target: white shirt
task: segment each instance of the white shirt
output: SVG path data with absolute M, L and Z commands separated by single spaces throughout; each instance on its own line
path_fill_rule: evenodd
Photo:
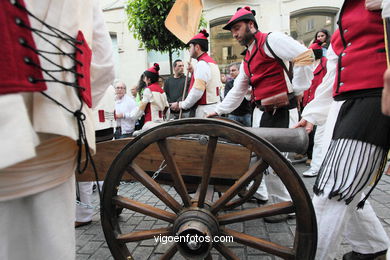
M 201 60 L 197 62 L 197 63 L 194 70 L 194 77 L 195 79 L 199 79 L 205 82 L 209 82 L 211 75 L 210 65 L 206 62 L 203 60 Z M 184 101 L 180 102 L 180 108 L 185 109 L 189 109 L 194 106 L 197 101 L 201 98 L 204 92 L 200 90 L 192 87 L 187 97 Z
M 0 169 L 37 156 L 34 148 L 41 143 L 38 134 L 49 134 L 65 136 L 76 141 L 79 137 L 79 133 L 76 119 L 73 115 L 38 92 L 32 93 L 19 93 L 0 95 L 0 125 L 0 144 Z M 91 85 L 93 106 L 97 105 L 98 101 L 103 97 L 106 89 L 115 78 L 112 54 L 112 44 L 103 18 L 103 14 L 97 1 L 88 0 L 76 2 L 72 0 L 43 0 L 37 1 L 25 0 L 27 9 L 46 23 L 65 32 L 75 38 L 79 29 L 82 31 L 89 46 L 92 50 L 91 77 Z M 46 82 L 48 89 L 44 92 L 58 101 L 73 112 L 81 107 L 76 91 L 72 88 L 56 83 Z M 95 151 L 95 134 L 92 110 L 84 105 L 82 111 L 86 116 L 84 123 L 86 135 L 91 149 Z M 38 49 L 51 52 L 59 52 L 56 48 L 33 33 L 34 40 Z M 61 55 L 51 55 L 51 60 L 55 63 L 67 67 L 73 66 L 72 60 Z M 73 47 L 65 44 L 59 39 L 49 39 L 52 43 L 62 47 L 65 51 L 70 53 L 74 51 Z M 59 79 L 71 82 L 75 76 L 71 73 L 58 72 L 54 73 Z M 31 27 L 48 32 L 47 28 L 34 19 L 30 19 Z M 41 66 L 47 69 L 59 69 L 48 61 L 40 57 Z M 49 76 L 42 74 L 45 78 L 51 80 Z
M 334 52 L 331 45 L 330 45 L 327 52 L 327 72 L 323 79 L 321 84 L 318 87 L 315 92 L 315 98 L 311 102 L 307 104 L 302 113 L 302 118 L 313 124 L 317 125 L 321 125 L 325 123 L 331 104 L 333 100 L 333 88 L 336 72 L 338 57 Z
M 134 130 L 136 121 L 130 117 L 132 111 L 137 108 L 137 104 L 133 97 L 129 97 L 131 96 L 125 94 L 121 99 L 115 101 L 115 108 L 116 114 L 123 114 L 124 118 L 117 119 L 117 126 L 121 128 L 122 134 L 128 134 L 133 132 Z
M 219 115 L 230 113 L 240 105 L 249 88 L 249 77 L 245 74 L 243 62 L 242 61 L 240 68 L 240 72 L 235 80 L 234 85 L 225 98 L 217 107 L 216 111 Z M 307 48 L 283 33 L 279 32 L 274 32 L 268 35 L 268 42 L 275 54 L 284 61 L 291 61 L 300 54 L 308 50 Z M 292 89 L 296 95 L 300 95 L 304 91 L 310 87 L 313 76 L 313 68 L 312 64 L 307 66 L 294 66 L 293 70 L 294 76 L 292 83 Z M 263 47 L 267 56 L 274 58 L 265 44 Z M 253 47 L 253 42 L 250 47 L 250 51 Z
M 385 18 L 389 18 L 390 16 L 390 0 L 383 0 L 382 3 L 382 17 Z

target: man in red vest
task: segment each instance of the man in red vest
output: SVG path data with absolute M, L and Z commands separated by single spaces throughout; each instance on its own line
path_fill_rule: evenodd
M 243 46 L 247 47 L 244 59 L 241 65 L 240 72 L 235 81 L 233 87 L 223 101 L 210 116 L 215 115 L 228 114 L 240 105 L 251 84 L 252 87 L 252 100 L 261 110 L 260 122 L 256 122 L 253 126 L 268 127 L 276 127 L 287 128 L 295 125 L 298 120 L 297 100 L 296 97 L 302 95 L 304 90 L 308 89 L 313 78 L 312 65 L 314 58 L 313 52 L 283 33 L 275 32 L 269 34 L 260 32 L 255 17 L 255 11 L 250 9 L 250 6 L 238 9 L 224 28 L 231 31 L 234 38 Z M 291 200 L 290 196 L 285 187 L 280 180 L 275 174 L 272 173 L 265 176 L 265 180 L 268 190 L 270 199 L 274 202 L 287 201 Z M 290 61 L 294 62 L 293 75 L 293 79 L 285 75 L 290 73 L 283 62 Z M 286 215 L 277 219 L 265 219 L 274 222 L 286 219 Z
M 326 154 L 318 175 L 314 188 L 313 204 L 316 212 L 318 228 L 318 238 L 317 259 L 334 259 L 343 236 L 351 245 L 353 251 L 343 255 L 343 260 L 356 259 L 374 259 L 385 254 L 390 242 L 385 231 L 367 199 L 369 195 L 379 180 L 386 164 L 390 143 L 390 118 L 385 116 L 381 112 L 381 95 L 383 87 L 383 75 L 386 69 L 386 62 L 383 23 L 379 10 L 381 1 L 361 0 L 345 0 L 341 10 L 338 23 L 339 27 L 333 35 L 327 55 L 327 73 L 317 90 L 314 100 L 308 104 L 303 113 L 303 117 L 298 126 L 306 127 L 307 131 L 311 130 L 312 126 L 326 121 L 326 129 L 324 135 L 324 150 Z M 371 184 L 373 184 L 366 196 L 363 191 Z
M 196 105 L 195 117 L 202 118 L 213 111 L 219 99 L 219 90 L 222 85 L 220 78 L 220 72 L 217 63 L 207 54 L 208 48 L 208 41 L 207 37 L 210 35 L 203 29 L 199 34 L 195 35 L 189 42 L 189 48 L 190 56 L 198 61 L 196 65 L 192 76 L 188 95 L 184 101 L 171 104 L 171 109 L 175 111 L 182 109 L 186 110 L 191 108 Z

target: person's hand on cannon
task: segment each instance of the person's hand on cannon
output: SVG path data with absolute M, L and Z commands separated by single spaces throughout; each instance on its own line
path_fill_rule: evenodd
M 306 131 L 308 134 L 313 131 L 314 124 L 313 124 L 302 118 L 298 123 L 298 124 L 293 127 L 294 128 L 304 127 Z
M 215 112 L 213 112 L 211 113 L 206 115 L 206 118 L 211 118 L 220 116 Z
M 175 102 L 170 104 L 170 109 L 174 111 L 179 111 L 180 110 L 179 103 L 180 102 Z

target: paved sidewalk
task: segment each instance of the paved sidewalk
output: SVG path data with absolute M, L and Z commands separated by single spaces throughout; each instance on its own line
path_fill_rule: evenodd
M 76 229 L 76 244 L 77 260 L 88 259 L 113 259 L 107 246 L 100 223 L 100 216 L 98 210 L 98 196 L 95 191 L 94 198 L 95 213 L 92 225 L 81 227 Z M 229 228 L 252 235 L 268 238 L 284 245 L 291 245 L 295 228 L 295 220 L 291 219 L 284 223 L 272 224 L 266 223 L 262 220 L 247 221 L 244 223 L 230 224 Z M 390 237 L 390 177 L 385 174 L 376 189 L 371 196 L 370 201 Z M 126 210 L 122 213 L 120 221 L 127 226 L 126 231 L 151 229 L 166 226 L 166 222 Z M 160 244 L 159 245 L 153 240 L 149 240 L 138 243 L 131 243 L 129 246 L 135 260 L 158 259 L 166 250 L 169 246 Z M 122 188 L 124 194 L 128 197 L 134 197 L 136 200 L 163 208 L 166 206 L 146 190 L 141 190 L 139 186 L 132 184 L 125 184 Z M 261 259 L 268 260 L 280 258 L 268 255 L 260 251 L 235 243 L 229 243 L 228 245 L 236 254 L 241 260 L 250 260 Z M 315 178 L 302 178 L 310 194 L 312 195 L 312 188 Z M 338 259 L 341 259 L 343 254 L 351 250 L 349 246 L 343 243 L 338 253 Z M 308 168 L 302 163 L 294 166 L 300 174 Z M 214 260 L 220 260 L 225 259 L 213 249 L 212 254 Z M 248 203 L 244 204 L 245 208 L 257 207 L 256 203 Z M 178 252 L 173 259 L 184 259 Z M 169 189 L 168 193 L 175 194 L 173 190 Z

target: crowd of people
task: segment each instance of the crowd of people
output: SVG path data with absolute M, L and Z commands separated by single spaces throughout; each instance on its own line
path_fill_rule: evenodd
M 112 83 L 115 90 L 115 139 L 130 137 L 138 130 L 148 129 L 157 123 L 187 117 L 205 118 L 215 116 L 225 116 L 245 126 L 289 128 L 304 127 L 311 136 L 311 144 L 308 151 L 311 167 L 302 175 L 316 178 L 313 202 L 318 228 L 317 259 L 334 259 L 343 236 L 352 245 L 352 251 L 344 255 L 343 259 L 372 259 L 386 254 L 390 240 L 367 199 L 378 182 L 386 164 L 390 145 L 390 71 L 387 67 L 381 8 L 384 17 L 390 17 L 389 1 L 367 0 L 344 0 L 339 17 L 338 27 L 333 35 L 324 29 L 317 32 L 309 48 L 281 32 L 263 33 L 255 18 L 256 12 L 249 7 L 239 8 L 224 27 L 246 49 L 243 61 L 229 65 L 230 80 L 221 74 L 217 63 L 208 54 L 208 33 L 203 29 L 188 42 L 190 57 L 197 62 L 187 64 L 189 78 L 184 75 L 184 61 L 176 60 L 173 64 L 174 75 L 163 82 L 157 62 L 143 72 L 137 85 L 127 88 L 123 82 L 115 81 L 110 40 L 99 7 L 91 2 L 75 5 L 71 1 L 63 0 L 50 4 L 26 0 L 5 2 L 2 12 L 9 22 L 0 32 L 6 44 L 1 54 L 15 53 L 15 58 L 0 63 L 5 74 L 1 78 L 2 136 L 7 136 L 7 140 L 2 140 L 0 171 L 0 235 L 0 255 L 0 259 L 75 259 L 75 239 L 74 228 L 91 223 L 92 211 L 74 207 L 75 195 L 81 201 L 90 199 L 93 183 L 82 183 L 75 186 L 75 173 L 84 171 L 82 150 L 88 160 L 95 149 L 92 110 L 102 97 L 107 87 Z M 270 168 L 254 197 L 262 204 L 268 200 L 273 203 L 291 200 L 290 195 L 276 174 Z M 67 25 L 59 23 L 54 27 L 50 25 L 58 14 L 57 9 L 65 10 L 60 20 L 72 21 Z M 264 220 L 271 222 L 285 221 L 290 215 L 282 215 Z M 42 31 L 49 31 L 46 41 L 36 41 Z M 366 73 L 357 73 L 362 67 Z M 19 16 L 16 20 L 9 13 Z

